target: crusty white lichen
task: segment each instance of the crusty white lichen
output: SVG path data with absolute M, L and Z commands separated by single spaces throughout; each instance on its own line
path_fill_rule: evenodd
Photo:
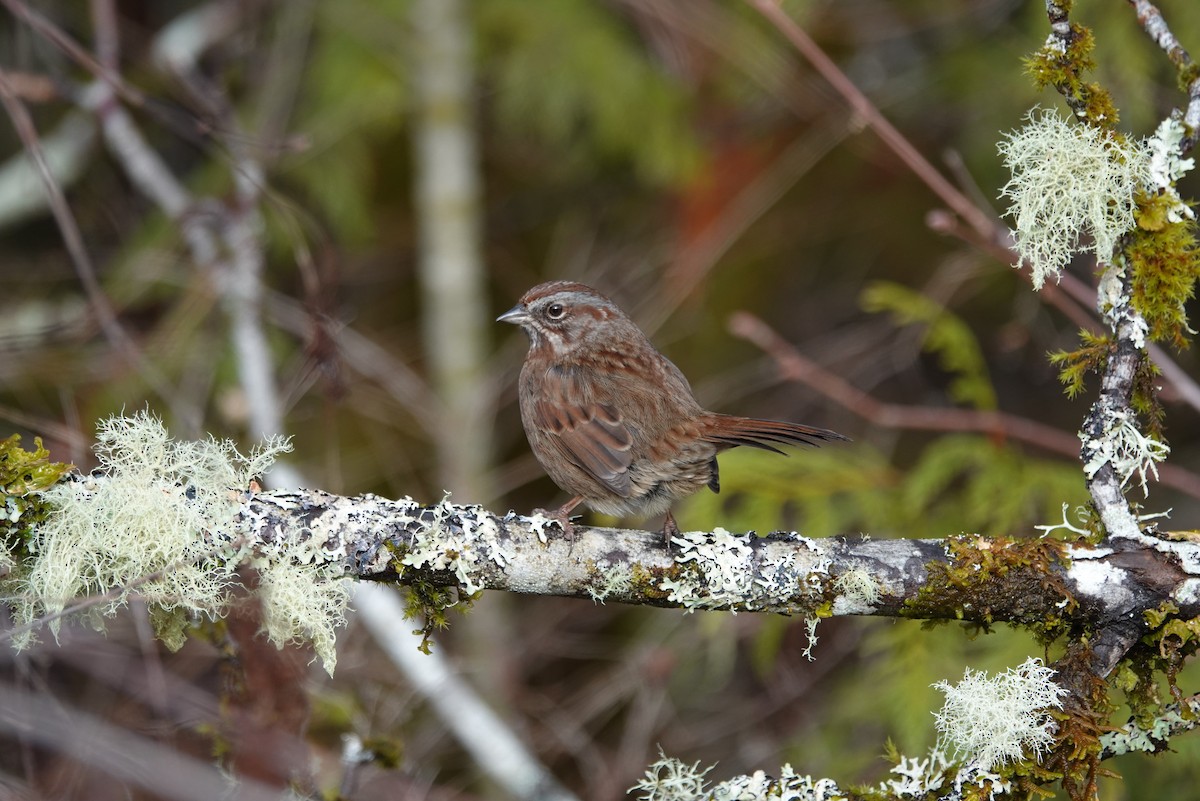
M 1085 473 L 1090 479 L 1107 463 L 1111 463 L 1124 488 L 1136 475 L 1144 495 L 1148 495 L 1148 475 L 1158 479 L 1157 463 L 1165 460 L 1170 451 L 1169 446 L 1141 433 L 1132 414 L 1124 410 L 1116 409 L 1106 414 L 1104 420 L 1104 430 L 1101 438 L 1093 438 L 1081 431 L 1079 435 L 1090 455 L 1084 466 Z
M 889 771 L 896 776 L 884 781 L 879 785 L 880 792 L 889 793 L 900 798 L 924 798 L 929 794 L 941 790 L 945 785 L 951 764 L 942 751 L 935 747 L 926 759 L 902 756 L 899 762 Z
M 659 587 L 669 593 L 668 600 L 679 604 L 687 610 L 724 608 L 754 610 L 792 606 L 794 597 L 814 594 L 821 589 L 821 576 L 828 573 L 829 560 L 825 558 L 814 565 L 801 566 L 795 546 L 804 544 L 813 552 L 820 553 L 818 545 L 811 540 L 792 534 L 787 541 L 791 547 L 770 549 L 752 547 L 753 533 L 737 536 L 719 527 L 710 532 L 684 532 L 672 538 L 672 546 L 677 549 L 675 560 L 678 564 L 695 566 L 697 575 L 686 573 L 677 578 L 662 579 Z
M 992 677 L 981 671 L 965 670 L 963 680 L 953 686 L 946 681 L 932 685 L 946 695 L 945 704 L 935 716 L 940 735 L 939 748 L 984 771 L 1021 759 L 1027 751 L 1036 758 L 1052 744 L 1056 725 L 1046 710 L 1060 708 L 1066 691 L 1052 681 L 1055 671 L 1043 665 L 1039 659 L 1029 658 L 1019 666 Z
M 447 497 L 439 504 L 422 511 L 418 524 L 410 529 L 411 539 L 407 544 L 407 551 L 401 561 L 405 566 L 451 571 L 468 594 L 483 589 L 482 569 L 490 563 L 500 568 L 506 567 L 512 559 L 511 548 L 495 518 L 478 506 L 458 506 L 448 503 Z
M 1155 133 L 1147 142 L 1150 159 L 1150 184 L 1175 202 L 1168 211 L 1168 221 L 1173 222 L 1180 222 L 1184 219 L 1195 219 L 1195 214 L 1191 207 L 1182 201 L 1175 187 L 1176 182 L 1195 166 L 1194 158 L 1182 158 L 1182 149 L 1181 144 L 1186 134 L 1186 129 L 1176 113 L 1161 122 Z
M 749 775 L 743 775 L 709 786 L 706 777 L 715 765 L 701 770 L 698 762 L 690 765 L 674 758 L 665 757 L 660 750 L 660 759 L 652 764 L 638 783 L 629 789 L 629 793 L 638 792 L 640 801 L 775 801 L 840 801 L 847 798 L 832 779 L 815 779 L 811 776 L 797 774 L 788 763 L 783 766 L 778 777 L 771 777 L 761 770 Z
M 1153 719 L 1148 727 L 1143 727 L 1132 722 L 1123 729 L 1105 734 L 1100 737 L 1100 744 L 1103 749 L 1115 755 L 1122 755 L 1134 751 L 1156 753 L 1174 736 L 1194 729 L 1200 719 L 1200 701 L 1193 698 L 1186 700 L 1188 715 L 1182 714 L 1179 704 L 1170 704 L 1162 714 Z
M 1055 110 L 1032 109 L 1024 127 L 1007 135 L 997 147 L 1012 175 L 1000 194 L 1012 201 L 1006 213 L 1015 220 L 1014 241 L 1019 256 L 1030 264 L 1035 288 L 1040 289 L 1048 277 L 1056 279 L 1074 254 L 1081 250 L 1091 251 L 1100 263 L 1110 262 L 1119 237 L 1135 226 L 1135 192 L 1151 182 L 1151 156 L 1145 145 L 1120 138 L 1095 127 L 1062 119 Z

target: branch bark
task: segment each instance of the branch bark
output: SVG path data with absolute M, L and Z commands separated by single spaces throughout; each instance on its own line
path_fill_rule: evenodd
M 1200 544 L 1190 541 L 1114 539 L 1097 545 L 1043 539 L 1015 540 L 967 535 L 950 539 L 871 540 L 861 536 L 811 540 L 793 532 L 736 536 L 722 530 L 682 533 L 666 551 L 657 532 L 576 526 L 574 539 L 565 539 L 557 523 L 541 516 L 496 515 L 479 506 L 384 499 L 373 495 L 345 497 L 314 490 L 256 493 L 245 496 L 239 526 L 250 541 L 271 545 L 293 539 L 310 541 L 326 561 L 340 564 L 349 577 L 407 584 L 420 581 L 470 592 L 487 589 L 679 608 L 766 612 L 808 616 L 865 615 L 965 621 L 988 625 L 999 622 L 1045 626 L 1049 620 L 1066 630 L 1100 629 L 1122 620 L 1143 627 L 1141 612 L 1172 602 L 1183 618 L 1200 614 Z

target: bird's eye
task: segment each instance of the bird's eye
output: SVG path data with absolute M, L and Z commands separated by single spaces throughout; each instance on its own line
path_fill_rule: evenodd
M 554 320 L 561 319 L 565 313 L 565 309 L 563 305 L 558 303 L 555 303 L 548 306 L 546 310 L 547 317 Z

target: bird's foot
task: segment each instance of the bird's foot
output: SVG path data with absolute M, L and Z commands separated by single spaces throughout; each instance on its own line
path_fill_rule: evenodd
M 664 539 L 664 543 L 667 551 L 671 551 L 671 540 L 681 532 L 671 512 L 668 510 L 665 517 L 662 532 Z
M 549 510 L 538 508 L 533 510 L 533 514 L 540 514 L 557 522 L 562 529 L 564 539 L 570 541 L 574 540 L 576 534 L 570 513 L 582 500 L 579 496 L 570 500 L 557 509 Z

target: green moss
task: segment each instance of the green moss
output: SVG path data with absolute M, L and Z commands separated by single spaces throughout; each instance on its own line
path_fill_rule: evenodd
M 41 438 L 35 438 L 35 449 L 29 452 L 20 447 L 21 436 L 15 434 L 0 443 L 0 536 L 8 553 L 22 549 L 34 530 L 49 514 L 50 508 L 43 501 L 40 493 L 57 483 L 73 466 L 69 464 L 50 461 L 49 453 L 43 446 Z
M 1019 540 L 1004 538 L 984 539 L 970 536 L 947 539 L 950 562 L 935 561 L 926 564 L 928 579 L 916 596 L 905 603 L 901 614 L 921 619 L 969 620 L 985 633 L 993 622 L 992 609 L 1007 609 L 1013 614 L 1004 620 L 1028 628 L 1042 643 L 1049 643 L 1068 631 L 1063 615 L 1070 615 L 1078 604 L 1062 580 L 1060 569 L 1069 565 L 1065 543 L 1053 539 Z M 1047 590 L 1060 599 L 1057 603 L 1047 603 Z
M 1189 93 L 1192 84 L 1198 79 L 1200 79 L 1200 64 L 1194 63 L 1182 65 L 1178 75 L 1178 88 L 1185 93 Z
M 419 620 L 423 623 L 420 628 L 414 630 L 413 634 L 421 634 L 422 640 L 418 647 L 425 654 L 431 653 L 430 639 L 435 631 L 449 629 L 447 610 L 453 608 L 460 613 L 466 613 L 482 593 L 468 594 L 456 586 L 440 586 L 428 581 L 419 579 L 408 582 L 405 603 L 405 620 Z
M 1108 723 L 1114 709 L 1106 682 L 1092 671 L 1094 657 L 1086 637 L 1073 643 L 1063 657 L 1055 664 L 1061 684 L 1071 692 L 1061 710 L 1052 714 L 1058 724 L 1055 746 L 1042 763 L 1041 768 L 1061 778 L 1062 787 L 1072 801 L 1097 798 L 1096 782 L 1102 775 L 1114 775 L 1100 768 L 1101 743 L 1100 736 L 1111 729 Z
M 1197 245 L 1194 221 L 1169 222 L 1168 213 L 1178 205 L 1171 198 L 1164 195 L 1150 198 L 1139 198 L 1138 227 L 1127 236 L 1125 254 L 1131 270 L 1133 305 L 1147 321 L 1151 340 L 1166 342 L 1178 348 L 1186 347 L 1189 332 L 1185 305 L 1194 297 L 1196 283 L 1200 276 L 1200 249 Z
M 1094 36 L 1090 29 L 1077 23 L 1071 23 L 1070 33 L 1066 38 L 1065 53 L 1052 44 L 1061 41 L 1056 37 L 1024 60 L 1024 68 L 1038 89 L 1053 87 L 1063 96 L 1078 119 L 1111 132 L 1118 121 L 1119 115 L 1109 93 L 1096 83 L 1084 81 L 1083 75 L 1096 67 L 1092 55 L 1095 45 Z
M 1131 649 L 1115 671 L 1114 686 L 1123 691 L 1133 717 L 1141 726 L 1148 727 L 1163 710 L 1163 688 L 1180 706 L 1180 714 L 1187 716 L 1192 714 L 1177 683 L 1177 675 L 1186 660 L 1194 655 L 1200 646 L 1200 618 L 1183 618 L 1178 616 L 1179 608 L 1172 601 L 1165 601 L 1156 608 L 1143 611 L 1143 617 L 1149 630 L 1135 647 Z
M 1074 398 L 1085 389 L 1085 378 L 1090 373 L 1100 373 L 1104 370 L 1113 351 L 1113 342 L 1108 335 L 1096 334 L 1082 329 L 1079 334 L 1083 346 L 1073 352 L 1061 351 L 1047 354 L 1051 364 L 1060 366 L 1059 379 L 1064 386 L 1068 398 Z

